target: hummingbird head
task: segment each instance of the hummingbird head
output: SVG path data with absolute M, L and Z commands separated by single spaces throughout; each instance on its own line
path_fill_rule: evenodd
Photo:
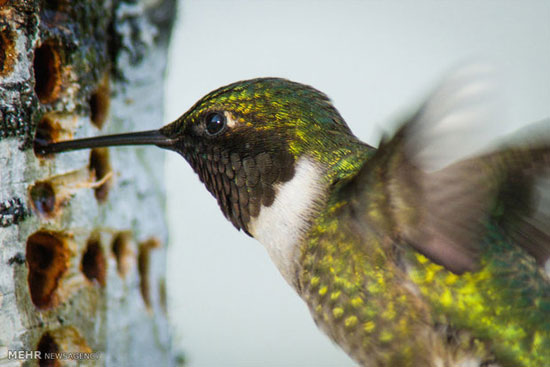
M 167 148 L 178 152 L 189 162 L 207 188 L 216 198 L 225 216 L 239 229 L 251 235 L 249 222 L 258 216 L 263 208 L 269 207 L 275 202 L 280 186 L 294 178 L 298 163 L 305 157 L 310 164 L 316 165 L 322 173 L 318 179 L 328 182 L 338 174 L 331 174 L 330 167 L 354 149 L 347 141 L 358 142 L 338 112 L 332 105 L 326 95 L 308 86 L 278 78 L 261 78 L 234 83 L 213 91 L 201 99 L 187 112 L 174 122 L 161 129 L 161 133 L 173 141 Z

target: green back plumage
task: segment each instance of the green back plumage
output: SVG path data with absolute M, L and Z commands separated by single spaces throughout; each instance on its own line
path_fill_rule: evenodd
M 316 322 L 357 360 L 367 366 L 436 366 L 436 360 L 455 362 L 473 355 L 488 365 L 493 362 L 503 367 L 536 367 L 548 365 L 550 358 L 550 282 L 533 257 L 512 242 L 498 225 L 489 222 L 482 243 L 481 267 L 477 270 L 458 275 L 437 264 L 406 244 L 395 245 L 395 236 L 397 229 L 387 206 L 390 200 L 382 178 L 378 181 L 373 177 L 369 191 L 367 212 L 358 223 L 345 181 L 335 192 L 323 213 L 314 223 L 306 241 L 301 248 L 300 292 L 309 305 Z
M 479 271 L 458 276 L 417 253 L 410 254 L 415 268 L 411 272 L 411 279 L 417 285 L 433 309 L 435 315 L 452 324 L 454 328 L 468 330 L 476 341 L 486 343 L 486 347 L 493 350 L 497 361 L 503 366 L 546 366 L 550 361 L 550 319 L 548 315 L 550 308 L 550 286 L 546 277 L 536 263 L 533 257 L 511 242 L 496 225 L 491 224 L 483 241 L 484 252 L 481 260 L 482 266 Z

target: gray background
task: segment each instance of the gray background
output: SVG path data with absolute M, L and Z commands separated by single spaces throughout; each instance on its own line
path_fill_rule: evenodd
M 502 80 L 502 90 L 507 97 L 505 121 L 516 125 L 550 116 L 550 1 L 326 1 L 322 2 L 260 1 L 186 1 L 181 2 L 172 46 L 166 91 L 166 122 L 174 120 L 203 95 L 218 87 L 238 80 L 262 76 L 278 76 L 309 84 L 328 94 L 357 136 L 376 146 L 381 132 L 418 104 L 443 75 L 457 65 L 471 60 L 489 62 L 497 66 Z M 185 350 L 190 367 L 236 366 L 352 366 L 353 362 L 316 329 L 305 305 L 283 280 L 259 243 L 234 229 L 224 218 L 216 204 L 183 159 L 169 152 L 166 167 L 169 224 L 171 237 L 169 253 L 169 304 L 178 346 Z

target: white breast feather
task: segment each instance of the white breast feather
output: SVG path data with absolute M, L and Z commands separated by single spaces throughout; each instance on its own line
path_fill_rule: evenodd
M 294 286 L 294 271 L 298 253 L 297 246 L 307 230 L 308 222 L 315 208 L 315 202 L 324 194 L 321 179 L 321 171 L 319 167 L 313 160 L 306 158 L 301 158 L 297 163 L 294 177 L 289 181 L 275 186 L 275 200 L 271 206 L 261 208 L 259 216 L 251 219 L 249 230 L 254 237 L 265 246 L 270 256 L 288 283 Z

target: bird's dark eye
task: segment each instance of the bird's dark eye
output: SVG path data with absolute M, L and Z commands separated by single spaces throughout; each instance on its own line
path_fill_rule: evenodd
M 207 133 L 212 136 L 220 134 L 224 129 L 226 125 L 226 120 L 224 115 L 218 112 L 212 112 L 207 115 L 205 120 Z

